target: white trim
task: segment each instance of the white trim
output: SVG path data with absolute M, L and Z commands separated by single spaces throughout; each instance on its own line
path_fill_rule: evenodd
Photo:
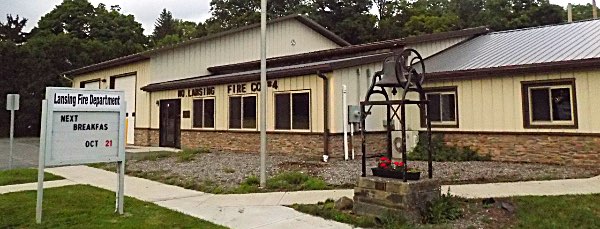
M 312 102 L 311 91 L 307 89 L 301 89 L 303 90 L 283 91 L 278 91 L 273 93 L 273 108 L 272 106 L 273 114 L 273 130 L 278 131 L 292 132 L 303 133 L 308 133 L 312 132 L 312 113 L 311 108 Z M 293 103 L 292 94 L 302 94 L 307 92 L 309 101 L 308 102 L 308 129 L 295 129 L 293 125 Z M 290 129 L 277 129 L 277 119 L 276 121 L 277 113 L 277 102 L 275 98 L 279 94 L 288 94 L 290 98 L 290 118 L 289 116 L 290 124 Z
M 426 99 L 431 94 L 439 94 L 440 96 L 440 119 L 443 121 L 432 121 L 430 122 L 434 125 L 456 125 L 458 122 L 458 96 L 456 91 L 438 91 L 440 92 L 435 91 L 425 92 Z M 454 121 L 444 121 L 443 118 L 443 104 L 442 95 L 453 95 L 454 97 Z
M 528 97 L 529 115 L 530 125 L 574 125 L 575 121 L 575 116 L 573 98 L 573 87 L 569 84 L 563 84 L 565 85 L 543 86 L 533 86 L 527 88 Z M 553 115 L 552 94 L 552 89 L 569 89 L 570 100 L 570 104 L 571 120 L 569 121 L 560 120 L 558 121 L 554 121 Z M 550 121 L 534 121 L 533 116 L 534 112 L 533 110 L 532 95 L 531 91 L 535 89 L 547 89 L 550 103 L 548 104 L 550 108 Z
M 237 130 L 235 131 L 244 130 L 252 131 L 254 130 L 258 130 L 258 118 L 259 120 L 258 113 L 258 95 L 254 93 L 250 94 L 229 95 L 227 97 L 227 130 Z M 255 128 L 244 128 L 244 104 L 243 100 L 247 97 L 254 97 L 255 99 Z M 230 125 L 230 117 L 229 117 L 231 105 L 230 104 L 230 99 L 234 97 L 238 97 L 241 98 L 240 109 L 240 128 L 231 128 Z
M 215 130 L 216 128 L 216 97 L 214 96 L 206 96 L 208 97 L 203 97 L 193 98 L 192 101 L 192 110 L 191 114 L 192 124 L 192 130 Z M 204 124 L 204 120 L 205 100 L 213 100 L 213 127 L 209 128 L 205 127 Z M 202 118 L 201 123 L 202 121 L 202 127 L 196 127 L 194 126 L 195 116 L 195 101 L 202 101 Z

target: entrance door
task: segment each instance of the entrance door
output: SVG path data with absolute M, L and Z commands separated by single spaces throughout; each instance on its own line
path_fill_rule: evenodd
M 160 100 L 160 111 L 159 115 L 160 119 L 160 147 L 169 147 L 180 148 L 180 118 L 181 109 L 180 111 L 181 101 L 177 99 L 178 100 Z

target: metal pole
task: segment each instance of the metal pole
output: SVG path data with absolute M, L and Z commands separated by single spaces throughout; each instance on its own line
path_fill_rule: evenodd
M 342 104 L 343 108 L 343 131 L 344 141 L 343 139 L 344 147 L 344 159 L 347 160 L 349 159 L 348 140 L 348 118 L 347 99 L 347 89 L 346 85 L 342 85 L 343 100 Z
M 433 152 L 431 143 L 432 143 L 431 123 L 429 109 L 429 100 L 426 100 L 425 102 L 426 110 L 427 134 L 428 154 L 428 175 L 429 179 L 431 179 L 433 175 L 433 171 L 432 160 Z M 425 95 L 421 97 L 425 98 Z
M 12 169 L 13 159 L 13 150 L 14 132 L 14 122 L 15 110 L 13 109 L 11 109 L 10 130 L 10 144 L 9 163 L 9 169 Z
M 266 48 L 267 44 L 266 40 L 267 20 L 267 0 L 261 0 L 261 64 L 260 83 L 261 87 L 260 94 L 260 141 L 260 186 L 264 188 L 266 185 L 266 161 L 267 145 L 266 124 L 267 106 L 266 102 L 267 90 L 266 58 Z
M 38 165 L 38 181 L 37 190 L 36 213 L 36 223 L 41 225 L 42 219 L 42 214 L 43 192 L 44 171 L 45 163 L 45 151 L 46 141 L 45 143 L 46 135 L 46 119 L 47 101 L 43 99 L 42 104 L 42 112 L 41 121 L 40 140 L 39 150 Z
M 597 10 L 596 1 L 594 0 L 592 2 L 592 7 L 593 7 L 592 9 L 593 19 L 597 19 Z
M 365 107 L 361 102 L 360 109 L 361 109 L 360 126 L 359 126 L 361 134 L 361 149 L 362 153 L 361 160 L 362 158 L 361 175 L 362 177 L 366 177 L 366 141 L 365 137 L 366 121 L 365 123 L 366 116 Z
M 406 141 L 406 129 L 405 127 L 406 123 L 406 119 L 405 100 L 402 100 L 401 109 L 401 125 L 401 130 L 402 142 L 401 146 L 402 160 L 404 165 L 403 174 L 403 182 L 407 182 L 406 168 L 407 169 L 408 168 L 407 163 L 407 157 L 406 150 L 407 152 Z
M 124 202 L 124 179 L 125 173 L 124 175 L 125 167 L 125 161 L 121 161 L 117 163 L 118 184 L 117 190 L 116 211 L 120 215 L 124 214 L 124 206 L 123 208 Z
M 352 147 L 351 148 L 351 159 L 354 160 L 355 158 L 355 154 L 354 143 L 353 138 L 354 140 L 354 124 L 353 122 L 350 126 L 350 142 Z

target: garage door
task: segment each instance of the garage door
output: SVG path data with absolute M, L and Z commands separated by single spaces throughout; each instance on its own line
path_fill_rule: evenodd
M 135 119 L 135 110 L 136 92 L 135 94 L 136 86 L 136 75 L 132 75 L 130 76 L 118 77 L 113 79 L 111 83 L 111 88 L 124 91 L 125 101 L 127 102 L 126 113 L 126 144 L 134 144 Z

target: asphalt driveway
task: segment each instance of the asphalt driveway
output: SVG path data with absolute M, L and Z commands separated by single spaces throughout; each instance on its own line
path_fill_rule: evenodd
M 32 167 L 37 167 L 38 162 L 39 150 L 39 138 L 14 138 L 13 159 L 13 168 Z M 8 169 L 9 165 L 10 146 L 9 142 L 9 138 L 0 138 L 0 170 L 4 170 Z

